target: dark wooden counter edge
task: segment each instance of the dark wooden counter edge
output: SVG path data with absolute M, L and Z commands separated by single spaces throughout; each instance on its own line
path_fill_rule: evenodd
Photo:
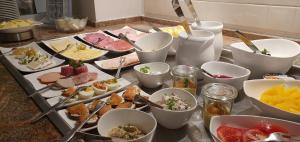
M 27 94 L 27 95 L 33 93 L 35 90 L 33 86 L 24 78 L 22 73 L 15 68 L 5 57 L 0 57 L 0 60 L 1 62 L 18 83 L 24 90 Z M 47 116 L 51 123 L 58 129 L 61 134 L 66 135 L 67 132 L 71 130 L 70 126 L 61 118 L 57 112 L 58 111 L 54 111 Z M 47 111 L 50 107 L 50 106 L 46 100 L 40 95 L 35 95 L 32 99 L 36 105 L 40 108 L 41 112 Z

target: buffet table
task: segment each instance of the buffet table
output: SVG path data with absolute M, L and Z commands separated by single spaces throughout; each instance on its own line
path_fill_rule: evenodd
M 203 122 L 200 116 L 201 112 L 197 110 L 192 117 L 188 125 L 176 130 L 169 130 L 158 125 L 153 142 L 173 141 L 192 142 L 197 141 L 206 142 L 213 141 L 208 131 L 204 129 Z M 34 92 L 34 87 L 22 76 L 26 73 L 23 73 L 14 68 L 9 61 L 1 56 L 0 60 L 2 64 L 9 72 L 23 89 L 25 93 L 21 93 L 25 96 L 22 99 L 26 98 L 26 94 L 30 94 Z M 234 114 L 261 115 L 261 113 L 251 105 L 250 101 L 246 98 L 242 91 L 240 90 L 238 98 L 236 102 L 233 107 L 232 113 Z M 57 112 L 53 112 L 47 116 L 49 120 L 56 127 L 58 132 L 64 135 L 71 129 L 67 123 L 59 116 Z M 37 42 L 41 40 L 60 37 L 67 35 L 65 34 L 58 33 L 46 27 L 37 29 Z M 58 139 L 61 137 L 56 133 L 50 136 L 44 133 L 39 133 L 35 127 L 33 134 L 34 133 L 38 133 L 38 134 L 27 137 L 26 141 L 49 141 L 54 139 Z M 46 111 L 50 106 L 42 96 L 37 95 L 32 98 L 36 105 L 42 111 Z M 121 73 L 122 77 L 126 79 L 131 82 L 138 82 L 133 71 L 132 67 L 122 69 Z M 125 25 L 118 25 L 102 28 L 96 28 L 88 27 L 84 32 L 96 31 L 102 29 L 115 29 L 123 27 Z M 134 23 L 129 23 L 130 26 L 135 27 L 146 29 L 150 27 L 148 25 L 142 22 L 138 22 Z M 224 36 L 224 45 L 227 46 L 231 43 L 239 40 L 233 37 Z M 167 62 L 171 67 L 175 65 L 175 56 L 168 56 Z M 147 93 L 150 94 L 160 89 L 161 88 L 153 89 L 148 89 L 141 86 L 139 87 Z M 0 44 L 0 46 L 7 46 L 11 47 L 20 45 L 20 43 L 11 43 L 9 44 Z M 229 57 L 227 52 L 224 52 L 223 56 L 228 56 L 220 59 L 224 61 Z M 290 72 L 291 74 L 295 74 L 299 72 L 297 69 L 293 68 Z M 167 87 L 172 83 L 169 79 L 162 87 Z M 200 80 L 198 88 L 198 97 L 199 95 L 200 89 L 203 84 Z M 5 91 L 0 93 L 3 95 L 11 95 L 10 92 Z M 13 138 L 14 133 L 12 131 L 8 131 L 10 138 Z M 108 55 L 103 58 L 112 58 L 119 55 Z M 114 76 L 115 71 L 104 71 Z M 95 134 L 98 132 L 95 130 L 93 130 L 89 133 Z M 39 128 L 44 130 L 49 128 L 46 127 Z M 51 53 L 51 52 L 44 47 L 42 48 Z M 38 111 L 33 111 L 35 112 L 31 112 L 32 115 Z M 7 141 L 11 141 L 13 139 L 6 139 Z M 26 110 L 26 107 L 23 107 L 24 111 Z M 53 128 L 49 130 L 56 131 Z M 23 106 L 19 106 L 21 110 Z M 12 109 L 10 113 L 14 113 Z M 23 133 L 21 129 L 19 133 Z M 12 117 L 8 115 L 7 118 Z M 92 64 L 94 62 L 88 62 Z M 18 118 L 18 115 L 14 116 Z M 14 141 L 21 140 L 21 136 L 20 139 Z M 31 104 L 25 104 L 28 105 L 33 105 Z M 42 122 L 45 123 L 50 123 L 48 122 Z M 28 119 L 31 117 L 29 115 Z M 29 41 L 24 43 L 31 42 Z M 25 124 L 28 126 L 29 124 Z M 22 134 L 15 134 L 20 135 Z

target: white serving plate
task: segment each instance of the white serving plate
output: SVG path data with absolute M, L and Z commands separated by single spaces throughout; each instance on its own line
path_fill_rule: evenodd
M 88 43 L 91 45 L 93 45 L 95 48 L 100 49 L 101 49 L 113 52 L 120 53 L 131 51 L 133 48 L 133 47 L 129 49 L 125 50 L 116 50 L 108 49 L 101 47 L 97 47 L 99 46 L 94 45 L 91 43 L 85 40 L 84 39 L 84 37 L 88 34 L 97 33 L 101 33 L 112 38 L 114 41 L 121 40 L 119 39 L 118 39 L 107 34 L 100 30 L 96 32 L 94 32 L 86 33 L 77 35 L 77 37 L 78 37 L 82 40 Z
M 298 138 L 300 137 L 299 132 L 300 127 L 300 123 L 297 123 L 289 121 L 278 119 L 266 117 L 257 116 L 245 115 L 224 115 L 222 116 L 216 116 L 211 119 L 210 128 L 210 132 L 212 135 L 215 142 L 221 142 L 217 136 L 217 130 L 220 125 L 224 124 L 228 124 L 229 126 L 238 127 L 250 128 L 258 124 L 262 121 L 267 121 L 271 123 L 271 124 L 275 124 L 281 126 L 286 129 L 288 130 L 289 134 Z
M 73 42 L 75 42 L 79 44 L 84 44 L 88 47 L 89 47 L 94 50 L 96 51 L 99 50 L 103 53 L 101 54 L 97 57 L 87 60 L 83 60 L 86 61 L 88 61 L 93 60 L 97 58 L 101 57 L 108 53 L 108 51 L 98 49 L 90 46 L 80 41 L 75 39 L 74 36 L 67 36 L 65 37 L 59 38 L 43 41 L 41 42 L 43 43 L 50 49 L 55 52 L 58 52 L 54 50 L 51 46 L 51 42 L 55 41 L 64 40 L 68 39 L 69 40 Z M 59 54 L 65 57 L 66 58 L 71 59 L 67 57 L 61 54 Z
M 68 111 L 65 109 L 61 110 L 59 110 L 58 113 L 65 121 L 71 128 L 74 128 L 76 123 L 76 121 L 72 119 L 69 118 L 66 113 Z M 96 125 L 89 127 L 84 127 L 80 130 L 83 131 L 87 131 L 97 128 L 97 123 L 94 124 Z M 142 90 L 141 89 L 140 93 L 142 96 L 146 96 L 149 97 L 150 95 L 145 92 Z M 46 101 L 50 104 L 53 104 L 53 100 L 49 99 Z M 102 99 L 101 100 L 105 102 L 109 97 L 108 95 L 107 97 L 106 97 Z M 135 109 L 140 110 L 146 107 L 146 105 L 138 108 Z M 122 95 L 124 91 L 120 92 L 117 94 L 120 96 L 122 96 Z
M 53 63 L 50 65 L 46 67 L 41 69 L 33 70 L 27 67 L 27 65 L 22 65 L 18 63 L 20 61 L 17 59 L 13 57 L 15 56 L 8 54 L 5 55 L 6 58 L 14 67 L 23 72 L 36 72 L 52 68 L 61 64 L 65 61 L 64 60 L 54 57 L 52 57 L 52 59 Z M 48 55 L 48 57 L 52 56 L 47 52 L 44 50 L 34 42 L 31 43 L 23 46 L 17 47 L 16 48 L 28 47 L 32 47 L 39 50 L 42 54 L 47 55 Z M 0 51 L 3 53 L 10 51 L 13 48 L 6 48 L 0 47 Z
M 48 70 L 35 73 L 26 75 L 24 76 L 33 86 L 36 90 L 40 89 L 46 86 L 45 84 L 41 84 L 38 80 L 37 78 L 42 75 L 49 72 L 60 72 L 61 68 L 61 67 L 62 66 L 58 67 Z M 95 81 L 97 80 L 98 81 L 110 79 L 114 78 L 114 77 L 108 74 L 103 72 L 92 65 L 90 64 L 85 63 L 85 66 L 86 64 L 89 71 L 90 72 L 94 72 L 98 73 L 98 77 Z M 46 98 L 51 98 L 59 96 L 61 96 L 61 90 L 49 90 L 41 94 L 42 96 Z M 123 87 L 130 84 L 130 82 L 120 77 L 119 82 L 122 88 Z M 80 85 L 80 86 L 91 85 L 93 81 L 92 81 L 85 84 Z
M 295 86 L 299 87 L 300 85 L 300 81 L 298 80 L 273 80 L 262 79 L 258 80 L 249 80 L 244 82 L 244 86 L 243 84 L 245 94 L 249 97 L 253 105 L 257 106 L 264 114 L 274 117 L 288 120 L 300 122 L 300 115 L 298 114 L 288 112 L 274 107 L 264 103 L 260 101 L 260 97 L 262 93 L 271 87 L 275 86 L 276 85 L 284 84 L 288 86 Z
M 109 68 L 103 65 L 104 62 L 109 62 L 113 60 L 115 60 L 121 57 L 117 57 L 115 58 L 105 60 L 95 61 L 95 64 L 102 69 L 109 70 L 114 70 L 119 69 L 117 67 Z M 122 67 L 128 67 L 136 65 L 140 63 L 139 61 L 131 64 L 129 64 L 125 66 Z M 122 56 L 125 57 L 129 55 L 135 54 L 135 55 L 138 60 L 138 57 L 136 53 L 137 52 L 135 52 L 125 55 Z M 126 58 L 125 59 L 126 61 Z

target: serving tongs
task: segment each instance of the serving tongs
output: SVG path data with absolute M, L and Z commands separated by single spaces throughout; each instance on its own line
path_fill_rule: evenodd
M 192 34 L 188 21 L 185 17 L 184 15 L 181 7 L 178 0 L 172 0 L 172 5 L 174 10 L 176 14 L 180 19 L 180 22 L 183 27 L 188 35 L 192 35 Z
M 140 50 L 138 51 L 143 51 L 143 49 L 137 45 L 132 41 L 130 39 L 129 40 L 127 36 L 121 33 L 120 33 L 118 37 L 122 40 L 126 41 L 127 42 L 134 47 L 134 48 Z
M 62 99 L 57 103 L 51 107 L 46 111 L 42 113 L 40 113 L 36 115 L 31 119 L 31 123 L 35 123 L 37 122 L 45 116 L 56 110 L 58 108 L 63 104 L 68 101 L 76 95 L 77 95 L 78 92 L 87 88 L 86 86 L 82 86 L 84 87 L 80 87 L 76 89 L 76 91 L 69 96 L 63 99 Z
M 263 51 L 260 51 L 256 45 L 250 40 L 248 38 L 247 39 L 245 35 L 238 30 L 236 30 L 235 33 L 249 48 L 254 52 L 252 53 L 258 53 L 266 55 L 270 55 L 269 56 L 272 54 L 267 53 L 267 50 L 266 53 L 263 53 Z
M 98 103 L 93 111 L 87 118 L 74 128 L 66 134 L 62 140 L 60 141 L 63 142 L 67 142 L 71 140 L 75 134 L 77 132 L 83 127 L 85 123 L 86 123 L 101 109 L 105 104 L 105 102 L 101 102 L 99 103 Z M 109 138 L 106 140 L 110 140 Z
M 200 20 L 195 10 L 191 0 L 184 0 L 187 5 L 188 8 L 192 15 L 192 16 L 194 19 L 197 25 L 200 26 L 201 24 Z

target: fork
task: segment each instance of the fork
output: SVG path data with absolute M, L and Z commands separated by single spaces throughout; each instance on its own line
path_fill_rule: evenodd
M 115 77 L 117 80 L 120 76 L 120 74 L 121 68 L 122 68 L 126 58 L 123 56 L 121 56 L 120 59 L 120 63 L 118 67 L 117 73 L 116 73 Z
M 300 142 L 300 139 L 296 139 L 294 138 L 290 135 L 286 133 L 278 132 L 274 132 L 270 134 L 269 137 L 266 138 L 262 140 L 258 140 L 254 142 L 292 142 L 290 141 L 294 142 L 298 141 Z

